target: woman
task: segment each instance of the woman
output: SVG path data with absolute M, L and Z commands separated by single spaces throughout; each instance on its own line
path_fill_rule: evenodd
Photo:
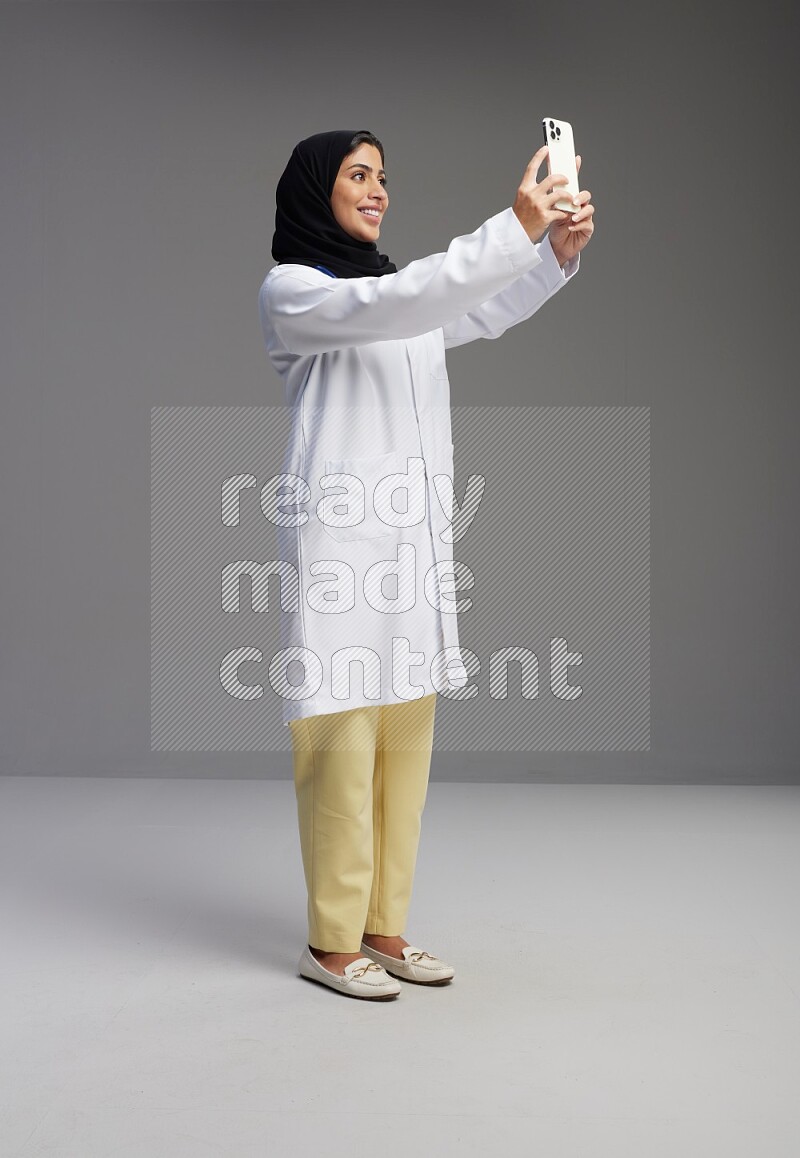
M 526 169 L 514 203 L 440 253 L 412 262 L 399 271 L 376 244 L 389 202 L 383 145 L 371 132 L 343 130 L 316 134 L 298 143 L 277 185 L 272 267 L 260 288 L 260 313 L 268 355 L 283 380 L 292 426 L 274 512 L 285 575 L 294 585 L 281 600 L 282 651 L 273 659 L 269 679 L 283 699 L 283 720 L 291 729 L 302 857 L 308 893 L 308 943 L 300 959 L 299 974 L 352 996 L 389 1000 L 401 992 L 396 978 L 427 984 L 449 983 L 455 969 L 403 939 L 429 775 L 436 695 L 464 686 L 469 677 L 458 648 L 451 546 L 446 541 L 452 506 L 453 451 L 445 349 L 480 337 L 493 338 L 531 315 L 579 269 L 579 253 L 594 232 L 589 191 L 579 193 L 574 215 L 553 208 L 565 176 L 535 180 L 548 148 L 539 148 Z M 303 682 L 288 679 L 293 662 Z

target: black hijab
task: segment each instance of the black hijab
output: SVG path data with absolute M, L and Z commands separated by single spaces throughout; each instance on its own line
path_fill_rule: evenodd
M 298 142 L 276 187 L 275 229 L 271 251 L 273 258 L 278 262 L 317 266 L 322 265 L 337 276 L 347 278 L 379 275 L 396 272 L 396 267 L 387 256 L 379 253 L 375 242 L 361 241 L 349 235 L 337 222 L 330 204 L 330 198 L 341 163 L 348 154 L 350 143 L 357 130 L 341 130 L 315 134 Z

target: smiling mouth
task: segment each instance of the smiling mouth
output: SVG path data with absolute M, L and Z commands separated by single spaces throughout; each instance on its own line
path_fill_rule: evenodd
M 372 212 L 364 209 L 359 209 L 359 213 L 364 216 L 368 219 L 376 222 L 380 221 L 381 216 L 379 212 L 373 211 Z

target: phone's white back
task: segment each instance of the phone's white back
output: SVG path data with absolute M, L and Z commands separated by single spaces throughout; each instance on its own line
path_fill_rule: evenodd
M 577 195 L 579 191 L 578 175 L 575 157 L 572 125 L 569 122 L 548 117 L 544 117 L 542 122 L 545 133 L 545 142 L 548 146 L 548 171 L 550 175 L 557 173 L 568 177 L 569 184 L 560 186 L 571 195 Z M 577 208 L 571 200 L 559 199 L 554 204 L 556 208 L 573 213 Z

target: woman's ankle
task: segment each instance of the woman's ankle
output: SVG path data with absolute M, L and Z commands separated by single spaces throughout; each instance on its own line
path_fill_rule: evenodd
M 316 957 L 357 957 L 361 955 L 360 949 L 351 951 L 337 950 L 323 950 L 313 946 L 309 943 L 309 949 Z

